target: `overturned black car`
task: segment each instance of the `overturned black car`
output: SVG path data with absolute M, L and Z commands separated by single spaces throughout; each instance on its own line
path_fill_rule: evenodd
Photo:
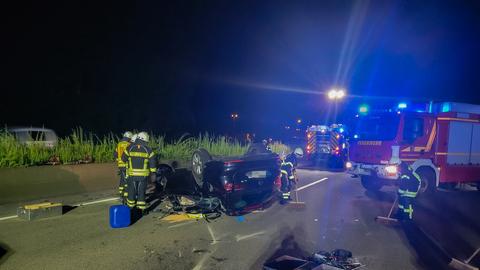
M 269 151 L 257 145 L 252 145 L 245 155 L 240 156 L 222 157 L 210 155 L 205 149 L 199 149 L 194 152 L 192 156 L 191 167 L 191 173 L 187 173 L 183 172 L 181 178 L 178 173 L 167 176 L 168 180 L 166 185 L 165 192 L 171 195 L 185 195 L 198 198 L 212 197 L 220 199 L 222 210 L 228 215 L 238 215 L 268 206 L 272 201 L 277 191 L 280 184 L 280 160 L 278 155 Z M 157 174 L 157 182 L 165 181 L 164 177 L 165 173 L 160 172 L 160 170 L 165 171 L 165 167 L 159 167 L 159 171 Z

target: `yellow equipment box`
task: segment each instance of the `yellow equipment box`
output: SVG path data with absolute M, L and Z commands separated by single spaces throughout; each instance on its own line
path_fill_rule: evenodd
M 21 218 L 27 220 L 34 220 L 38 219 L 51 217 L 58 216 L 62 215 L 62 204 L 60 203 L 45 202 L 45 203 L 34 204 L 30 205 L 26 205 L 17 209 L 17 215 Z

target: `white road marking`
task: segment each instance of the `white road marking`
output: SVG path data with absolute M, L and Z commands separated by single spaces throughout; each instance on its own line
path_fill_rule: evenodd
M 19 217 L 16 215 L 12 215 L 14 216 L 10 216 L 2 217 L 1 216 L 0 221 L 11 219 Z
M 109 197 L 111 198 L 107 198 L 94 201 L 84 202 L 78 204 L 72 205 L 76 207 L 83 206 L 91 205 L 100 203 L 112 201 L 120 199 L 117 197 Z M 16 218 L 19 216 L 17 215 L 11 215 L 13 216 L 0 217 L 0 221 L 2 221 Z
M 211 253 L 208 253 L 208 252 L 204 254 L 198 263 L 194 268 L 191 269 L 193 270 L 201 270 L 203 266 L 203 265 L 208 258 L 216 251 L 216 247 Z
M 102 199 L 94 201 L 86 202 L 81 203 L 73 205 L 74 206 L 83 206 L 96 204 L 106 202 L 117 200 L 119 200 L 119 198 L 117 197 L 112 197 L 110 198 Z
M 265 231 L 262 231 L 258 232 L 251 234 L 243 236 L 239 236 L 239 235 L 236 236 L 236 240 L 237 242 L 251 238 L 256 236 L 261 235 L 265 233 Z
M 215 239 L 213 231 L 209 225 L 207 223 L 207 227 L 210 234 L 213 242 L 212 241 L 211 245 L 214 245 L 218 243 L 219 242 Z
M 323 178 L 319 180 L 317 180 L 313 182 L 298 188 L 295 190 L 299 191 L 314 185 L 322 182 L 328 179 L 326 176 L 325 178 Z
M 168 227 L 168 229 L 180 227 L 186 225 L 197 222 L 195 220 L 191 220 L 193 221 L 190 221 L 174 225 Z

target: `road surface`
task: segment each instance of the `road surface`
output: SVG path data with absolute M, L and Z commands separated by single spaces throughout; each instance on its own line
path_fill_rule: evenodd
M 6 253 L 0 260 L 0 268 L 5 269 L 214 269 L 260 269 L 264 262 L 281 254 L 297 256 L 307 256 L 318 250 L 348 249 L 368 269 L 444 269 L 445 259 L 428 246 L 418 242 L 421 237 L 411 232 L 407 234 L 399 227 L 390 227 L 374 222 L 375 216 L 387 213 L 394 197 L 394 189 L 387 188 L 378 194 L 370 194 L 363 189 L 358 181 L 343 173 L 312 170 L 299 170 L 300 184 L 299 199 L 307 204 L 305 208 L 275 204 L 263 212 L 250 213 L 244 216 L 245 220 L 224 216 L 211 222 L 179 219 L 175 216 L 165 220 L 157 212 L 144 217 L 129 228 L 121 229 L 110 229 L 108 222 L 108 207 L 116 202 L 111 201 L 78 207 L 60 217 L 29 222 L 14 218 L 0 221 L 0 245 Z M 425 223 L 425 210 L 418 210 L 420 218 Z

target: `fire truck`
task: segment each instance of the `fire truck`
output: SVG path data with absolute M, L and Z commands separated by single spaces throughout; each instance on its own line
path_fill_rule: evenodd
M 431 102 L 424 111 L 418 110 L 413 111 L 403 110 L 366 115 L 359 118 L 357 127 L 350 143 L 349 160 L 346 164 L 347 171 L 354 176 L 360 176 L 362 185 L 368 190 L 379 190 L 382 186 L 395 184 L 399 176 L 397 164 L 401 161 L 409 163 L 419 175 L 422 181 L 420 192 L 433 192 L 437 187 L 448 188 L 453 188 L 458 184 L 467 184 L 475 186 L 480 190 L 480 105 L 447 102 L 435 104 Z
M 315 164 L 322 163 L 326 163 L 329 165 L 341 164 L 342 167 L 346 158 L 348 150 L 346 136 L 346 128 L 342 125 L 338 124 L 334 124 L 330 126 L 322 125 L 313 125 L 307 128 L 306 135 L 306 155 L 307 159 Z

